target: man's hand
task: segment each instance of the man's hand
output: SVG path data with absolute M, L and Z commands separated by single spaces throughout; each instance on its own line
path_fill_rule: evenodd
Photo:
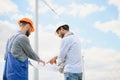
M 45 65 L 45 61 L 41 60 L 40 60 L 39 64 L 41 64 L 41 62 L 44 67 Z
M 58 57 L 59 56 L 56 56 L 54 57 L 47 62 L 47 63 L 54 64 L 55 63 L 56 65 L 56 61 Z

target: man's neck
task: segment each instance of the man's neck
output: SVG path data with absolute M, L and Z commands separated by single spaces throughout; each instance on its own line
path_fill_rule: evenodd
M 64 37 L 75 34 L 73 33 L 68 31 L 65 35 Z
M 66 31 L 65 34 L 65 36 L 70 32 L 68 31 Z
M 24 30 L 20 29 L 20 32 L 24 34 L 26 34 L 26 32 Z

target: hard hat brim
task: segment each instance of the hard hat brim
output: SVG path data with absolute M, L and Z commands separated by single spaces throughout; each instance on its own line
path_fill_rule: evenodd
M 26 18 L 24 18 L 18 21 L 18 25 L 20 26 L 21 22 L 24 21 L 30 24 L 32 28 L 31 31 L 32 32 L 36 31 L 35 30 L 33 24 L 33 23 L 30 19 Z

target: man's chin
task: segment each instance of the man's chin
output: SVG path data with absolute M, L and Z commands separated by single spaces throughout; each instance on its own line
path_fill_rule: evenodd
M 62 39 L 64 36 L 61 36 Z

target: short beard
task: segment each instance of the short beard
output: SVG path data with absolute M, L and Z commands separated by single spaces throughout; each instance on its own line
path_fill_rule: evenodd
M 65 37 L 64 36 L 64 34 L 61 34 L 61 38 Z
M 28 37 L 29 37 L 30 33 L 30 31 L 28 29 L 25 35 Z

